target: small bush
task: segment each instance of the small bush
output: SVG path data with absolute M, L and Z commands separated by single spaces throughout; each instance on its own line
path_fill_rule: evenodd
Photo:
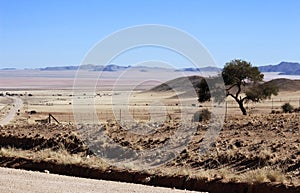
M 207 109 L 203 109 L 203 110 L 195 112 L 193 118 L 193 122 L 200 122 L 209 120 L 211 117 L 211 112 Z
M 286 113 L 291 113 L 293 111 L 294 107 L 288 103 L 285 103 L 285 104 L 281 106 L 283 112 Z

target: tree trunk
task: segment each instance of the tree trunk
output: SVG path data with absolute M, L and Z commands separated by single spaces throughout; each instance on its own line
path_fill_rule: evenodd
M 243 101 L 238 101 L 239 107 L 243 114 L 243 115 L 247 115 L 247 113 L 243 103 Z

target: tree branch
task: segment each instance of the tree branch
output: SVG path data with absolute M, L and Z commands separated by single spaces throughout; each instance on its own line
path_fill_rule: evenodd
M 238 90 L 236 94 L 236 97 L 237 99 L 241 91 L 241 85 L 239 84 L 237 85 L 238 89 Z
M 228 92 L 227 91 L 227 96 L 230 96 L 238 102 L 239 100 L 236 96 Z
M 248 99 L 248 97 L 246 95 L 243 99 L 242 97 L 240 101 L 244 103 L 244 101 Z
M 227 91 L 231 90 L 233 87 L 238 86 L 238 84 L 234 84 L 232 85 L 228 88 L 225 90 Z

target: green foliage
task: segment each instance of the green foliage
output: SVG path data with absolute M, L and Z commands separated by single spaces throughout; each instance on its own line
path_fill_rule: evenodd
M 219 103 L 224 102 L 224 101 L 226 97 L 225 88 L 223 80 L 221 76 L 214 76 L 216 77 L 205 78 L 207 79 L 202 79 L 198 85 L 197 84 L 198 90 L 198 100 L 201 104 L 203 102 L 210 101 L 212 97 L 215 101 Z
M 247 84 L 245 83 L 262 81 L 264 76 L 265 75 L 261 74 L 257 67 L 252 67 L 251 63 L 238 59 L 234 60 L 233 60 L 225 65 L 223 70 L 222 72 L 222 76 L 224 80 L 225 85 L 241 85 L 245 86 Z
M 263 84 L 261 83 L 263 79 L 264 75 L 259 71 L 257 67 L 253 67 L 249 62 L 238 59 L 231 61 L 225 65 L 222 72 L 221 77 L 216 77 L 204 80 L 204 79 L 200 82 L 199 86 L 199 90 L 198 97 L 199 102 L 203 102 L 208 101 L 212 98 L 218 101 L 222 101 L 226 96 L 230 96 L 238 103 L 239 107 L 244 115 L 248 114 L 247 113 L 243 103 L 251 101 L 254 102 L 261 102 L 261 101 L 271 97 L 273 95 L 277 95 L 279 89 L 275 86 L 270 84 Z M 223 89 L 220 85 L 221 79 L 227 87 Z M 241 95 L 244 91 L 245 95 Z M 226 93 L 223 93 L 225 89 Z
M 203 109 L 203 110 L 195 112 L 193 117 L 193 121 L 196 122 L 200 122 L 209 120 L 211 117 L 211 112 L 207 109 Z
M 276 85 L 268 84 L 259 84 L 261 85 L 257 85 L 253 86 L 250 88 L 245 92 L 246 96 L 246 102 L 250 101 L 255 102 L 261 102 L 261 101 L 266 99 L 270 99 L 272 95 L 277 95 L 278 93 L 278 87 L 274 86 Z
M 207 83 L 205 79 L 202 79 L 199 84 L 198 87 L 199 91 L 198 92 L 198 101 L 201 103 L 206 101 L 210 101 L 211 97 L 210 91 Z
M 286 113 L 291 113 L 294 109 L 294 107 L 289 103 L 285 103 L 285 104 L 281 106 L 283 112 Z

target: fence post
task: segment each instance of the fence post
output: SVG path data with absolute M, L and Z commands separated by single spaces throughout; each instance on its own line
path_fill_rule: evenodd
M 227 109 L 228 105 L 227 107 L 227 101 L 225 101 L 225 122 L 227 118 Z

